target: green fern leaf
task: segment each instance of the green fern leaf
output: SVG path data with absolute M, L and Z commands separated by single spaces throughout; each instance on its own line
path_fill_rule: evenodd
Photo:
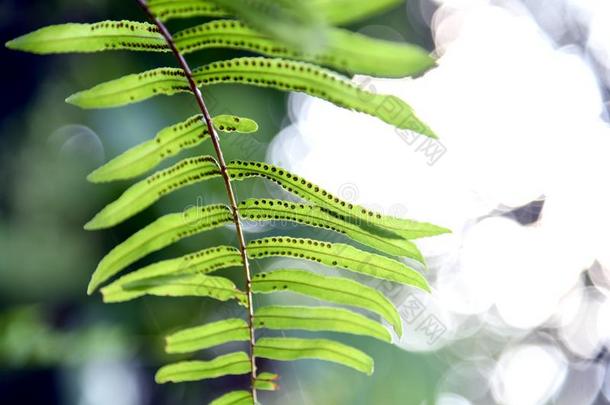
M 388 331 L 380 324 L 360 314 L 342 308 L 324 307 L 289 306 L 267 306 L 256 309 L 255 318 L 255 327 L 279 330 L 297 329 L 311 331 L 327 331 L 368 336 L 387 342 L 391 342 L 391 337 Z
M 209 361 L 187 361 L 171 364 L 163 367 L 156 373 L 155 380 L 159 383 L 192 381 L 196 381 L 204 379 L 216 378 L 228 375 L 239 375 L 251 372 L 251 367 L 248 355 L 244 352 L 237 352 L 219 356 Z
M 105 207 L 92 219 L 85 225 L 85 229 L 90 230 L 107 228 L 115 225 L 125 220 L 147 208 L 164 196 L 180 188 L 215 177 L 220 174 L 220 169 L 215 159 L 211 156 L 201 156 L 185 159 L 166 169 L 157 172 L 130 187 L 116 200 Z
M 369 224 L 386 229 L 408 239 L 418 238 L 438 235 L 451 232 L 447 229 L 431 224 L 383 215 L 369 210 L 357 205 L 342 200 L 320 187 L 282 168 L 270 164 L 253 161 L 232 161 L 227 165 L 232 180 L 241 180 L 253 177 L 261 177 L 273 181 L 289 192 L 315 204 L 346 216 L 361 220 L 356 222 L 361 226 Z
M 254 383 L 255 388 L 259 390 L 272 391 L 276 391 L 278 388 L 277 380 L 280 378 L 277 374 L 267 372 L 263 372 L 258 374 Z
M 157 296 L 176 297 L 209 297 L 221 301 L 227 301 L 235 298 L 239 303 L 243 303 L 246 299 L 245 293 L 239 290 L 231 280 L 222 277 L 210 276 L 199 274 L 185 276 L 160 276 L 126 283 L 124 287 L 127 291 L 131 290 L 140 294 Z
M 166 353 L 187 353 L 214 347 L 228 342 L 249 340 L 249 332 L 248 325 L 243 319 L 233 318 L 207 324 L 202 326 L 195 327 L 182 330 L 166 337 Z
M 154 15 L 162 21 L 166 21 L 175 18 L 186 18 L 203 16 L 208 17 L 217 17 L 228 16 L 227 12 L 223 10 L 217 5 L 211 1 L 199 0 L 150 0 L 149 5 L 150 9 Z
M 311 239 L 283 237 L 269 237 L 248 242 L 248 255 L 253 258 L 261 258 L 278 256 L 300 258 L 366 275 L 373 277 L 416 287 L 425 291 L 430 291 L 427 281 L 421 274 L 399 261 L 383 256 L 363 251 L 346 244 L 325 242 Z
M 183 122 L 166 128 L 157 133 L 154 139 L 147 141 L 135 146 L 89 174 L 87 178 L 90 182 L 99 183 L 132 178 L 140 175 L 157 166 L 161 161 L 176 155 L 186 149 L 195 147 L 210 138 L 207 127 L 203 121 L 203 116 L 199 114 L 189 118 Z M 234 132 L 244 134 L 256 132 L 258 128 L 257 123 L 251 119 L 229 115 L 219 115 L 213 118 L 213 123 L 216 129 L 225 132 Z
M 309 63 L 286 60 L 257 57 L 246 57 L 211 63 L 194 70 L 193 74 L 199 86 L 205 86 L 220 83 L 239 83 L 272 88 L 288 91 L 296 91 L 301 92 L 325 99 L 339 106 L 374 116 L 389 124 L 402 129 L 408 129 L 433 138 L 437 138 L 430 128 L 417 118 L 411 107 L 402 100 L 392 95 L 377 94 L 363 89 L 335 72 Z
M 271 293 L 279 291 L 289 291 L 334 303 L 362 308 L 377 314 L 381 316 L 391 324 L 398 335 L 402 335 L 402 326 L 399 314 L 392 303 L 378 291 L 353 280 L 337 277 L 324 276 L 302 270 L 284 269 L 254 275 L 252 282 L 252 290 L 256 293 Z
M 66 102 L 85 109 L 96 108 L 108 108 L 121 106 L 145 100 L 159 94 L 170 95 L 182 92 L 190 92 L 190 88 L 182 70 L 178 68 L 158 68 L 138 74 L 132 74 L 110 81 L 100 84 L 90 89 L 76 93 L 66 99 Z
M 258 340 L 253 353 L 258 357 L 275 360 L 288 361 L 303 359 L 314 359 L 323 360 L 340 364 L 354 369 L 368 375 L 373 373 L 374 366 L 373 359 L 361 351 L 347 345 L 327 339 L 312 339 L 290 338 L 285 337 L 277 338 L 264 337 Z
M 315 0 L 309 0 L 315 8 L 320 10 L 325 20 L 331 24 L 342 25 L 351 23 L 355 21 L 361 20 L 383 11 L 393 6 L 404 3 L 404 0 Z
M 211 0 L 223 9 L 234 15 L 259 31 L 269 35 L 274 38 L 282 41 L 300 49 L 314 49 L 324 47 L 326 38 L 326 26 L 319 11 L 308 1 L 280 0 Z M 307 42 L 301 39 L 307 37 Z
M 227 223 L 232 220 L 231 210 L 226 205 L 211 205 L 204 207 L 193 207 L 183 212 L 165 215 L 134 234 L 109 252 L 99 263 L 92 277 L 88 287 L 88 294 L 92 293 L 98 286 L 131 264 L 150 253 L 161 249 L 183 238 L 215 228 Z
M 227 48 L 245 50 L 270 56 L 301 60 L 332 67 L 343 71 L 387 77 L 402 77 L 417 74 L 433 66 L 435 61 L 422 49 L 413 45 L 375 39 L 341 29 L 329 29 L 327 46 L 318 52 L 307 53 L 272 39 L 235 20 L 217 20 L 183 30 L 175 34 L 174 38 L 177 48 L 184 54 L 211 48 Z
M 145 51 L 166 52 L 170 49 L 156 26 L 152 24 L 128 21 L 105 21 L 93 24 L 83 24 L 71 23 L 44 27 L 33 32 L 7 42 L 6 46 L 11 49 L 40 54 L 66 53 L 73 52 L 95 52 L 109 50 L 124 50 Z
M 254 405 L 254 402 L 251 393 L 247 391 L 240 390 L 238 391 L 233 391 L 223 395 L 210 403 L 210 405 Z
M 125 275 L 116 280 L 105 287 L 101 291 L 103 296 L 104 302 L 111 303 L 128 301 L 146 295 L 137 291 L 126 289 L 125 286 L 132 282 L 160 276 L 182 274 L 207 274 L 225 268 L 242 265 L 242 259 L 239 250 L 233 247 L 227 246 L 219 246 L 206 249 L 174 259 L 157 262 Z
M 308 225 L 328 229 L 343 234 L 356 241 L 391 255 L 410 257 L 423 263 L 424 261 L 420 251 L 413 243 L 395 234 L 390 237 L 370 232 L 354 223 L 353 218 L 349 218 L 319 206 L 302 204 L 280 200 L 260 199 L 248 199 L 239 204 L 238 208 L 241 216 L 254 221 L 269 221 L 286 220 Z

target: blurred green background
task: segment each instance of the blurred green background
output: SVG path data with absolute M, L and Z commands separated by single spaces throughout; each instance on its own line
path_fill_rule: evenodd
M 175 64 L 171 56 L 121 52 L 95 55 L 75 55 L 43 57 L 1 50 L 4 93 L 0 115 L 0 344 L 0 396 L 4 404 L 201 404 L 244 382 L 240 377 L 186 384 L 155 386 L 152 375 L 161 364 L 178 359 L 163 353 L 163 336 L 174 330 L 216 318 L 237 309 L 228 304 L 220 306 L 205 299 L 172 299 L 146 298 L 125 304 L 103 305 L 98 294 L 89 297 L 85 294 L 87 282 L 99 259 L 116 244 L 162 214 L 181 210 L 191 205 L 225 201 L 224 189 L 218 181 L 180 191 L 116 228 L 101 232 L 85 232 L 81 226 L 99 209 L 118 196 L 127 184 L 89 185 L 84 179 L 91 170 L 129 147 L 153 136 L 157 131 L 198 112 L 190 95 L 159 98 L 129 107 L 103 111 L 83 111 L 62 102 L 68 95 L 103 81 L 158 66 Z M 264 403 L 343 404 L 418 404 L 433 400 L 436 381 L 445 366 L 438 356 L 415 355 L 371 340 L 354 338 L 347 341 L 370 352 L 376 360 L 376 373 L 370 378 L 334 365 L 305 361 L 288 364 L 270 363 L 264 367 L 282 373 L 281 390 L 278 394 L 261 394 Z M 227 136 L 221 139 L 227 158 L 264 159 L 268 143 L 286 122 L 286 94 L 270 90 L 227 85 L 202 90 L 213 114 L 230 113 L 256 119 L 261 130 L 253 136 Z M 92 22 L 107 19 L 143 19 L 135 2 L 95 0 L 29 1 L 3 0 L 0 4 L 0 29 L 2 42 L 45 25 L 66 22 Z M 431 45 L 428 31 L 410 29 L 404 5 L 352 27 L 371 34 Z M 145 259 L 144 263 L 171 257 L 218 244 L 235 244 L 231 227 L 190 238 Z M 191 65 L 240 55 L 236 52 L 208 51 L 191 56 Z M 258 182 L 239 184 L 239 196 L 266 195 L 267 188 Z M 191 153 L 213 153 L 208 143 Z M 201 358 L 213 357 L 213 351 L 202 353 Z M 181 28 L 182 23 L 173 23 L 171 29 Z M 297 228 L 289 230 L 293 235 L 303 231 Z

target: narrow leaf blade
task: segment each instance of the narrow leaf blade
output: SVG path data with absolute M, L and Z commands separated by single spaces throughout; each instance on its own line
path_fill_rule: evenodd
M 200 326 L 182 330 L 166 337 L 166 351 L 169 353 L 186 353 L 213 347 L 229 342 L 236 341 L 245 341 L 249 340 L 249 332 L 248 325 L 243 319 L 234 318 L 210 323 Z
M 403 263 L 387 257 L 363 251 L 349 245 L 338 243 L 332 243 L 310 239 L 277 236 L 250 241 L 247 247 L 249 257 L 257 259 L 268 257 L 291 257 L 303 259 L 385 280 L 413 286 L 425 291 L 430 291 L 428 283 L 421 274 Z
M 66 102 L 85 109 L 118 107 L 145 100 L 160 94 L 167 95 L 171 95 L 183 92 L 190 92 L 190 88 L 182 70 L 178 68 L 159 68 L 136 74 L 132 74 L 110 81 L 100 84 L 92 88 L 74 94 L 66 99 Z
M 401 99 L 392 95 L 377 94 L 361 88 L 346 78 L 330 70 L 305 62 L 299 62 L 275 58 L 245 57 L 208 64 L 193 71 L 194 76 L 199 86 L 207 86 L 220 83 L 240 83 L 264 87 L 269 87 L 286 91 L 297 91 L 325 99 L 341 107 L 368 114 L 400 129 L 408 129 L 436 139 L 434 132 L 416 116 L 412 108 Z
M 167 297 L 209 297 L 221 301 L 227 301 L 235 298 L 239 303 L 245 302 L 245 293 L 239 290 L 231 280 L 222 277 L 210 276 L 199 274 L 194 275 L 178 276 L 160 276 L 136 281 L 125 284 L 124 289 L 134 291 L 140 294 Z
M 223 395 L 210 403 L 210 405 L 254 405 L 254 402 L 251 393 L 247 391 L 239 390 L 241 391 L 233 391 Z
M 412 258 L 423 264 L 424 260 L 420 250 L 411 242 L 394 233 L 387 236 L 369 231 L 359 225 L 359 220 L 352 217 L 348 217 L 328 209 L 313 205 L 301 204 L 282 200 L 262 199 L 249 199 L 240 203 L 238 207 L 241 216 L 254 221 L 290 221 L 326 229 L 345 235 L 353 240 L 388 254 Z
M 203 115 L 197 114 L 178 124 L 165 128 L 156 134 L 154 138 L 133 147 L 94 171 L 87 176 L 88 181 L 97 183 L 128 179 L 138 176 L 152 169 L 165 159 L 172 157 L 184 150 L 196 147 L 209 138 L 208 128 L 203 121 Z M 223 132 L 233 132 L 243 134 L 248 134 L 257 131 L 258 127 L 257 123 L 251 119 L 229 115 L 219 115 L 213 118 L 214 127 Z
M 110 50 L 121 50 L 167 52 L 169 48 L 156 26 L 152 24 L 122 20 L 124 21 L 104 21 L 93 24 L 84 24 L 72 23 L 48 26 L 7 42 L 6 46 L 11 49 L 40 54 L 45 54 L 79 52 L 96 52 Z
M 215 228 L 231 222 L 232 218 L 229 208 L 224 205 L 212 205 L 203 207 L 193 207 L 181 213 L 169 214 L 158 219 L 133 235 L 110 251 L 99 263 L 92 277 L 88 287 L 88 294 L 90 294 L 104 282 L 131 264 L 150 253 L 161 249 L 183 238 Z
M 125 287 L 130 283 L 155 277 L 171 275 L 200 274 L 207 274 L 225 268 L 243 265 L 240 253 L 236 248 L 228 246 L 219 246 L 206 249 L 174 259 L 157 262 L 127 274 L 121 277 L 108 285 L 101 290 L 103 295 L 104 302 L 111 303 L 128 301 L 142 296 L 146 294 Z
M 324 307 L 289 306 L 265 306 L 257 309 L 255 313 L 255 327 L 277 330 L 295 329 L 311 331 L 327 331 L 352 334 L 372 337 L 387 342 L 391 342 L 391 337 L 387 329 L 377 322 L 360 314 L 342 308 Z
M 255 347 L 255 356 L 274 360 L 289 361 L 303 359 L 314 359 L 323 360 L 340 364 L 354 369 L 368 375 L 373 373 L 374 366 L 373 359 L 361 351 L 350 346 L 330 340 L 324 339 L 278 338 L 265 337 L 258 340 Z
M 152 205 L 164 196 L 178 189 L 219 176 L 220 169 L 215 159 L 211 156 L 200 156 L 192 158 L 185 159 L 166 169 L 159 171 L 129 187 L 119 198 L 105 207 L 98 213 L 85 225 L 85 229 L 92 230 L 107 228 L 122 222 Z
M 355 223 L 369 232 L 379 232 L 379 228 L 390 231 L 389 238 L 392 232 L 408 239 L 434 236 L 450 232 L 448 229 L 435 225 L 376 213 L 363 207 L 343 200 L 317 185 L 303 178 L 280 167 L 257 161 L 238 161 L 229 162 L 227 166 L 232 180 L 242 180 L 254 177 L 264 178 L 273 181 L 289 192 L 312 203 L 336 212 L 348 218 L 356 218 Z
M 402 334 L 402 325 L 399 314 L 392 303 L 378 291 L 353 280 L 337 277 L 324 276 L 302 270 L 288 269 L 282 269 L 254 275 L 252 282 L 252 290 L 256 293 L 269 293 L 281 291 L 288 291 L 339 304 L 352 306 L 368 310 L 381 316 L 391 324 L 398 335 Z
M 167 21 L 171 19 L 197 17 L 203 16 L 206 17 L 217 17 L 226 16 L 227 12 L 222 9 L 212 1 L 200 0 L 153 0 L 149 2 L 149 6 L 152 13 L 162 21 Z
M 247 354 L 243 352 L 238 352 L 220 356 L 210 361 L 186 361 L 172 364 L 162 367 L 156 374 L 155 379 L 158 383 L 194 381 L 205 379 L 216 378 L 227 375 L 239 375 L 248 373 L 251 369 L 250 362 Z

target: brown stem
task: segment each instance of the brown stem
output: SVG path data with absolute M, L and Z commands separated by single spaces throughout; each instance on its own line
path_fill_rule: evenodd
M 136 0 L 151 21 L 155 23 L 184 72 L 190 88 L 195 97 L 202 114 L 213 144 L 229 201 L 238 240 L 239 248 L 243 263 L 246 282 L 246 290 L 248 310 L 248 324 L 250 337 L 249 342 L 251 369 L 251 391 L 255 404 L 257 400 L 255 387 L 256 369 L 254 351 L 255 342 L 254 327 L 254 319 L 251 280 L 251 273 L 246 248 L 246 244 L 235 195 L 221 148 L 219 138 L 202 95 L 195 81 L 191 70 L 187 62 L 181 52 L 177 49 L 172 36 L 163 22 L 153 15 L 147 4 L 146 0 Z

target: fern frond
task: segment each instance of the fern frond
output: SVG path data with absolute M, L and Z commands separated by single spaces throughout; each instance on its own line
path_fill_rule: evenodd
M 358 307 L 378 314 L 391 324 L 398 335 L 402 335 L 402 326 L 399 314 L 393 304 L 382 294 L 376 290 L 353 280 L 337 277 L 325 276 L 302 270 L 290 269 L 281 269 L 254 275 L 252 282 L 252 288 L 255 293 L 271 293 L 281 291 L 289 291 L 333 303 Z
M 334 341 L 326 339 L 310 339 L 279 337 L 280 338 L 263 337 L 258 340 L 255 349 L 255 356 L 274 360 L 289 361 L 303 359 L 314 359 L 323 360 L 340 364 L 354 369 L 368 375 L 373 373 L 374 366 L 373 359 L 361 351 L 350 346 Z
M 124 21 L 104 21 L 93 24 L 86 24 L 70 23 L 45 27 L 7 42 L 6 46 L 11 49 L 40 54 L 66 53 L 77 52 L 86 53 L 113 50 L 120 50 L 168 52 L 169 48 L 166 42 L 155 25 L 147 23 Z
M 227 164 L 232 180 L 241 180 L 253 177 L 260 177 L 273 181 L 289 192 L 312 203 L 344 215 L 349 218 L 356 218 L 361 226 L 368 224 L 388 230 L 408 239 L 412 239 L 438 235 L 450 232 L 448 229 L 431 224 L 393 217 L 374 212 L 363 207 L 342 200 L 331 193 L 301 177 L 282 168 L 270 164 L 253 161 L 232 161 Z
M 134 299 L 145 295 L 145 293 L 140 293 L 131 289 L 127 289 L 126 285 L 139 280 L 145 280 L 151 278 L 168 275 L 183 274 L 206 274 L 214 272 L 221 269 L 243 265 L 242 259 L 239 250 L 233 247 L 227 246 L 220 246 L 206 249 L 174 259 L 157 262 L 127 274 L 119 278 L 105 287 L 101 289 L 104 301 L 108 303 L 122 302 Z
M 276 391 L 278 388 L 277 380 L 279 379 L 279 375 L 272 373 L 267 372 L 263 372 L 258 374 L 254 384 L 256 389 L 260 390 L 271 391 Z
M 264 199 L 249 199 L 241 202 L 238 206 L 241 216 L 254 221 L 289 221 L 330 230 L 345 235 L 355 241 L 391 255 L 408 257 L 423 262 L 422 254 L 412 242 L 390 232 L 384 234 L 374 233 L 358 225 L 358 221 L 322 207 L 312 205 L 296 203 L 282 200 Z
M 324 65 L 352 73 L 358 73 L 386 77 L 402 77 L 417 74 L 433 66 L 434 60 L 429 54 L 417 46 L 376 39 L 341 29 L 330 29 L 328 33 L 327 46 L 316 52 L 305 52 L 268 37 L 235 20 L 217 20 L 183 30 L 175 34 L 174 38 L 177 48 L 184 54 L 211 48 L 225 48 L 245 50 L 269 56 L 300 60 Z
M 158 383 L 196 381 L 204 379 L 217 378 L 222 376 L 248 374 L 251 370 L 250 362 L 248 355 L 244 352 L 237 352 L 219 356 L 212 360 L 208 361 L 186 361 L 172 364 L 162 367 L 156 374 L 155 379 Z
M 241 341 L 247 341 L 249 338 L 248 324 L 243 319 L 237 318 L 233 318 L 210 323 L 205 325 L 182 330 L 166 337 L 166 353 L 187 353 L 214 347 L 228 342 Z
M 111 250 L 100 262 L 92 276 L 87 292 L 90 294 L 101 284 L 131 264 L 150 253 L 161 249 L 186 237 L 221 226 L 231 221 L 232 217 L 230 209 L 224 205 L 212 205 L 204 207 L 193 207 L 183 212 L 165 215 L 134 234 Z
M 178 124 L 163 129 L 156 134 L 154 138 L 133 147 L 92 172 L 87 178 L 88 181 L 97 183 L 128 179 L 138 176 L 152 169 L 165 159 L 172 157 L 184 150 L 195 147 L 209 139 L 209 134 L 202 115 L 198 114 Z M 219 115 L 213 118 L 213 123 L 216 129 L 226 133 L 248 134 L 258 131 L 258 124 L 252 119 L 230 115 Z
M 391 337 L 388 331 L 380 324 L 360 314 L 342 308 L 324 307 L 289 306 L 266 306 L 258 308 L 255 312 L 255 326 L 259 329 L 287 330 L 294 329 L 312 331 L 327 331 L 352 334 L 372 337 L 387 342 L 391 342 Z

